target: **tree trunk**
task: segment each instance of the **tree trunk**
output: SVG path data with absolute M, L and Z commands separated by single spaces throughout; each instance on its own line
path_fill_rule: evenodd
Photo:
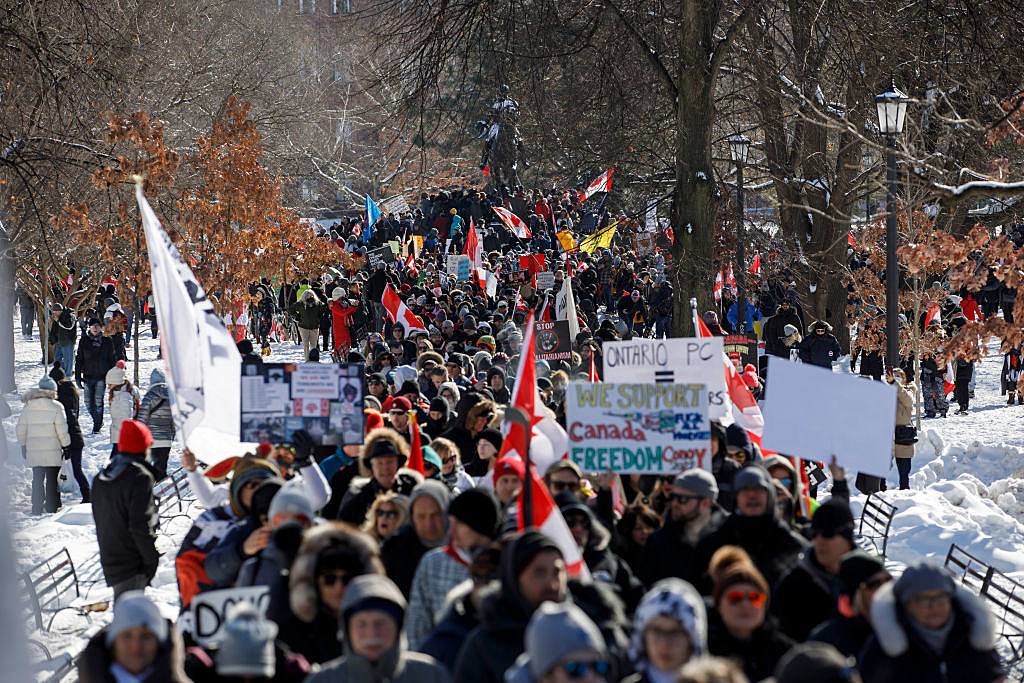
M 15 269 L 13 255 L 8 235 L 0 220 L 0 392 L 7 393 L 17 390 L 14 368 L 15 357 L 14 350 Z

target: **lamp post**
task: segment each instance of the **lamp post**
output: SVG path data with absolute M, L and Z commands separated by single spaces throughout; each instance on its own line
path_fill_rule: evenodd
M 880 133 L 885 137 L 887 151 L 886 158 L 887 180 L 886 203 L 886 354 L 887 365 L 891 368 L 896 367 L 899 361 L 898 324 L 898 298 L 899 280 L 897 258 L 897 230 L 895 189 L 896 181 L 895 137 L 903 133 L 908 97 L 896 88 L 893 76 L 888 90 L 876 96 L 875 100 Z
M 737 169 L 737 197 L 738 213 L 735 280 L 737 292 L 737 333 L 746 335 L 746 304 L 744 247 L 745 243 L 743 181 L 743 168 L 747 161 L 751 140 L 745 136 L 737 134 L 728 139 L 732 159 Z

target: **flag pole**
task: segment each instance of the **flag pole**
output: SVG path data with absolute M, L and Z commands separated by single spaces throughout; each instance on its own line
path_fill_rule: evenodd
M 699 338 L 700 333 L 697 322 L 698 317 L 697 306 L 697 300 L 694 296 L 690 300 L 690 304 L 692 312 L 694 328 L 694 336 Z
M 506 409 L 504 415 L 504 420 L 507 425 L 517 424 L 521 426 L 524 432 L 525 444 L 525 451 L 523 458 L 525 467 L 524 486 L 522 490 L 523 500 L 523 525 L 524 529 L 532 524 L 533 516 L 532 493 L 532 466 L 530 452 L 530 444 L 532 432 L 529 418 L 518 407 L 509 405 Z

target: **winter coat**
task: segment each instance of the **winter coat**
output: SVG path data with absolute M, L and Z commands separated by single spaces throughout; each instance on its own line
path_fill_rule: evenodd
M 138 420 L 146 425 L 150 430 L 154 440 L 153 447 L 167 447 L 171 445 L 175 436 L 175 427 L 172 415 L 167 385 L 163 372 L 159 369 L 155 369 L 151 372 L 149 389 L 143 398 L 138 411 Z
M 698 580 L 700 571 L 695 565 L 695 550 L 699 541 L 691 543 L 684 535 L 683 525 L 672 520 L 668 513 L 663 526 L 652 533 L 648 538 L 643 551 L 642 567 L 640 577 L 644 584 L 649 586 L 664 578 L 676 577 L 692 583 Z M 721 526 L 726 518 L 724 511 L 717 505 L 713 505 L 711 516 L 707 524 L 700 534 L 701 538 Z
M 953 601 L 951 617 L 954 621 L 943 652 L 935 654 L 917 634 L 903 606 L 895 599 L 891 583 L 879 588 L 874 597 L 871 610 L 871 622 L 874 633 L 868 640 L 859 657 L 858 664 L 863 680 L 875 683 L 925 683 L 965 681 L 988 683 L 1001 679 L 1005 674 L 999 656 L 995 650 L 996 634 L 994 619 L 985 603 L 965 589 L 957 587 Z
M 205 556 L 216 547 L 223 536 L 228 533 L 231 527 L 239 523 L 230 506 L 226 504 L 205 510 L 198 516 L 182 542 L 175 559 L 175 568 L 183 607 L 188 607 L 193 597 L 198 593 L 213 589 L 214 585 L 204 568 Z M 179 620 L 179 624 L 184 631 L 189 631 L 188 625 L 181 622 L 190 620 L 191 610 L 185 610 Z
M 895 417 L 895 425 L 900 426 L 909 426 L 913 425 L 913 420 L 914 398 L 916 394 L 916 386 L 912 383 L 908 385 L 897 385 L 897 403 Z M 913 458 L 915 451 L 915 447 L 913 444 L 907 445 L 894 444 L 894 456 L 898 458 Z
M 103 572 L 108 585 L 112 586 L 140 574 L 150 579 L 156 574 L 159 558 L 155 545 L 158 520 L 153 490 L 154 476 L 149 466 L 135 457 L 119 453 L 111 459 L 110 464 L 95 477 L 92 487 L 92 507 Z
M 19 444 L 26 447 L 26 459 L 28 467 L 60 467 L 62 463 L 62 448 L 70 445 L 71 441 L 64 407 L 56 398 L 56 391 L 45 389 L 33 388 L 24 395 L 25 405 L 17 422 L 16 431 Z
M 49 343 L 64 346 L 74 345 L 78 338 L 78 330 L 74 319 L 69 310 L 65 310 L 52 322 L 49 334 Z
M 160 644 L 157 656 L 153 664 L 151 673 L 142 679 L 143 683 L 190 683 L 190 679 L 186 676 L 184 668 L 184 648 L 182 638 L 173 623 L 167 622 L 168 638 Z M 116 683 L 116 679 L 109 669 L 113 665 L 112 648 L 106 645 L 106 627 L 91 638 L 77 660 L 77 672 L 80 683 Z
M 386 569 L 387 574 L 403 593 L 408 596 L 411 590 L 416 568 L 420 560 L 431 548 L 421 542 L 412 524 L 408 523 L 387 538 L 381 549 L 381 559 Z
M 347 349 L 351 344 L 350 328 L 352 315 L 358 309 L 354 306 L 348 305 L 346 299 L 346 305 L 341 304 L 340 301 L 334 301 L 331 305 L 333 339 L 335 348 L 341 350 Z
M 57 399 L 64 407 L 68 430 L 71 440 L 69 445 L 73 448 L 84 448 L 84 440 L 79 422 L 80 398 L 76 388 L 70 378 L 66 378 L 57 383 Z
M 320 671 L 306 679 L 306 683 L 347 683 L 354 681 L 373 683 L 448 683 L 451 679 L 446 669 L 428 655 L 408 651 L 404 635 L 399 631 L 396 641 L 375 663 L 352 651 L 348 637 L 343 640 L 343 656 L 323 666 Z M 404 610 L 404 599 L 395 593 L 395 587 L 383 578 L 367 579 L 348 586 L 341 607 L 342 612 L 364 601 L 385 602 Z
M 871 624 L 861 616 L 848 617 L 837 615 L 816 627 L 809 635 L 806 640 L 827 643 L 835 647 L 843 656 L 855 657 L 860 653 L 867 640 L 872 634 Z
M 838 576 L 830 574 L 817 561 L 812 548 L 808 548 L 803 554 L 798 565 L 785 575 L 774 589 L 770 606 L 772 612 L 778 620 L 780 630 L 798 643 L 805 641 L 812 630 L 828 619 L 837 615 L 837 604 L 840 588 Z
M 140 403 L 140 396 L 138 390 L 127 381 L 109 389 L 110 437 L 110 442 L 116 445 L 119 441 L 119 435 L 121 426 L 124 421 L 134 419 L 139 409 Z
M 479 624 L 464 641 L 457 658 L 453 677 L 456 682 L 477 683 L 501 683 L 504 679 L 504 672 L 513 665 L 517 657 L 525 650 L 524 633 L 533 611 L 518 592 L 518 577 L 512 576 L 511 581 L 515 586 L 514 591 L 507 595 L 501 586 L 488 587 L 480 596 L 479 610 Z M 502 585 L 506 584 L 505 569 L 503 565 L 502 570 Z
M 450 674 L 454 672 L 456 662 L 460 649 L 470 632 L 479 625 L 477 610 L 471 598 L 472 583 L 467 581 L 452 590 L 446 610 L 441 619 L 418 650 L 431 656 L 446 668 Z
M 790 306 L 788 311 L 779 306 L 773 315 L 763 322 L 762 337 L 765 342 L 765 349 L 767 354 L 785 358 L 789 358 L 789 349 L 784 342 L 785 336 L 784 329 L 786 325 L 793 325 L 798 331 L 803 329 L 802 321 L 794 307 Z
M 1018 347 L 1012 347 L 1009 352 L 1004 355 L 1004 360 L 1000 378 L 1001 393 L 1004 395 L 1008 392 L 1016 392 L 1016 385 L 1021 376 L 1022 368 L 1022 360 L 1021 349 Z
M 583 550 L 583 557 L 595 581 L 606 583 L 614 589 L 629 611 L 636 606 L 643 594 L 643 587 L 626 562 L 611 551 L 609 547 L 612 536 L 605 526 L 595 518 L 588 505 L 579 504 L 572 507 L 573 510 L 584 510 L 590 519 L 590 532 L 586 547 Z
M 828 331 L 820 337 L 813 331 L 800 343 L 799 354 L 801 360 L 806 363 L 826 368 L 831 368 L 831 364 L 838 361 L 841 354 L 841 348 L 837 338 Z
M 109 337 L 94 337 L 87 332 L 81 337 L 74 366 L 76 381 L 85 380 L 104 380 L 108 371 L 115 365 L 116 361 L 113 343 Z
M 289 308 L 290 313 L 297 318 L 297 323 L 300 328 L 312 330 L 318 330 L 320 326 L 320 322 L 323 310 L 323 307 L 312 290 L 307 289 L 303 292 L 301 300 L 291 305 Z
M 359 477 L 353 480 L 343 499 L 338 515 L 338 519 L 357 526 L 363 523 L 373 502 L 384 490 L 376 479 Z M 389 490 L 402 495 L 409 495 L 413 488 L 422 480 L 417 477 L 418 473 L 403 468 L 399 471 L 394 483 Z
M 741 640 L 730 633 L 716 610 L 708 610 L 708 650 L 711 655 L 732 659 L 739 666 L 750 681 L 760 681 L 772 675 L 779 660 L 796 643 L 777 630 L 770 617 L 752 633 L 749 639 Z

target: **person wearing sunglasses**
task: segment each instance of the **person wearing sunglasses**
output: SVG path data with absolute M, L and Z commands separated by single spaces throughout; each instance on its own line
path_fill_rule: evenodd
M 808 636 L 808 641 L 817 641 L 833 645 L 841 654 L 856 657 L 872 633 L 870 618 L 871 607 L 877 590 L 892 580 L 881 559 L 857 549 L 843 556 L 839 571 L 840 589 L 838 603 L 838 614 L 814 629 Z
M 280 604 L 276 598 L 268 613 L 280 628 L 278 638 L 294 652 L 301 654 L 311 663 L 324 663 L 340 656 L 343 652 L 338 637 L 339 624 L 338 614 L 348 587 L 354 578 L 366 574 L 383 574 L 377 543 L 372 538 L 348 525 L 332 522 L 315 525 L 305 532 L 289 574 L 285 580 L 287 599 Z
M 409 520 L 408 497 L 389 491 L 377 496 L 369 511 L 361 529 L 381 544 Z
M 907 567 L 896 581 L 881 586 L 875 593 L 871 610 L 872 634 L 859 657 L 859 667 L 865 681 L 884 683 L 906 683 L 910 681 L 967 681 L 982 683 L 1007 680 L 1006 673 L 995 647 L 997 639 L 995 621 L 984 598 L 956 585 L 952 576 L 945 568 L 924 561 Z
M 810 526 L 812 538 L 811 547 L 804 551 L 798 564 L 776 585 L 773 612 L 782 631 L 797 642 L 803 642 L 815 627 L 838 613 L 835 596 L 839 593 L 840 583 L 839 575 L 842 558 L 856 547 L 853 540 L 854 522 L 848 503 L 844 500 L 833 497 L 820 506 L 813 515 Z
M 507 680 L 528 683 L 600 683 L 615 679 L 607 647 L 597 626 L 580 608 L 571 603 L 544 602 L 534 613 L 525 632 L 526 651 L 517 658 L 515 665 Z
M 675 577 L 694 582 L 698 577 L 697 568 L 694 563 L 697 544 L 704 534 L 721 526 L 727 516 L 716 501 L 719 491 L 716 479 L 706 470 L 692 469 L 674 477 L 672 486 L 667 489 L 668 501 L 665 524 L 649 536 L 644 549 L 640 573 L 641 578 L 647 586 L 667 577 Z
M 550 493 L 554 497 L 566 490 L 574 495 L 578 497 L 581 486 L 582 473 L 578 466 L 569 459 L 560 459 L 552 463 L 545 472 L 544 479 Z
M 371 574 L 352 578 L 341 605 L 338 637 L 345 641 L 345 655 L 323 667 L 305 680 L 310 683 L 340 683 L 344 681 L 390 681 L 394 683 L 447 683 L 450 679 L 447 671 L 430 656 L 410 651 L 401 633 L 406 607 L 406 600 L 393 582 L 383 576 Z
M 768 616 L 769 584 L 741 547 L 729 545 L 721 548 L 713 556 L 709 570 L 713 581 L 712 600 L 713 609 L 708 616 L 708 651 L 713 655 L 734 659 L 741 664 L 745 675 L 752 681 L 760 681 L 772 675 L 780 658 L 794 645 L 794 641 L 778 631 Z
M 367 384 L 369 393 L 375 397 L 380 401 L 383 401 L 387 395 L 387 389 L 385 375 L 382 373 L 374 373 L 369 376 Z
M 432 440 L 430 445 L 441 458 L 441 481 L 446 485 L 453 496 L 475 486 L 474 480 L 463 469 L 458 448 L 450 439 L 439 437 Z
M 628 654 L 636 673 L 624 679 L 622 683 L 649 683 L 653 681 L 677 680 L 681 668 L 692 658 L 707 654 L 707 616 L 703 599 L 689 583 L 676 578 L 667 578 L 655 583 L 643 597 L 634 613 L 633 628 Z

